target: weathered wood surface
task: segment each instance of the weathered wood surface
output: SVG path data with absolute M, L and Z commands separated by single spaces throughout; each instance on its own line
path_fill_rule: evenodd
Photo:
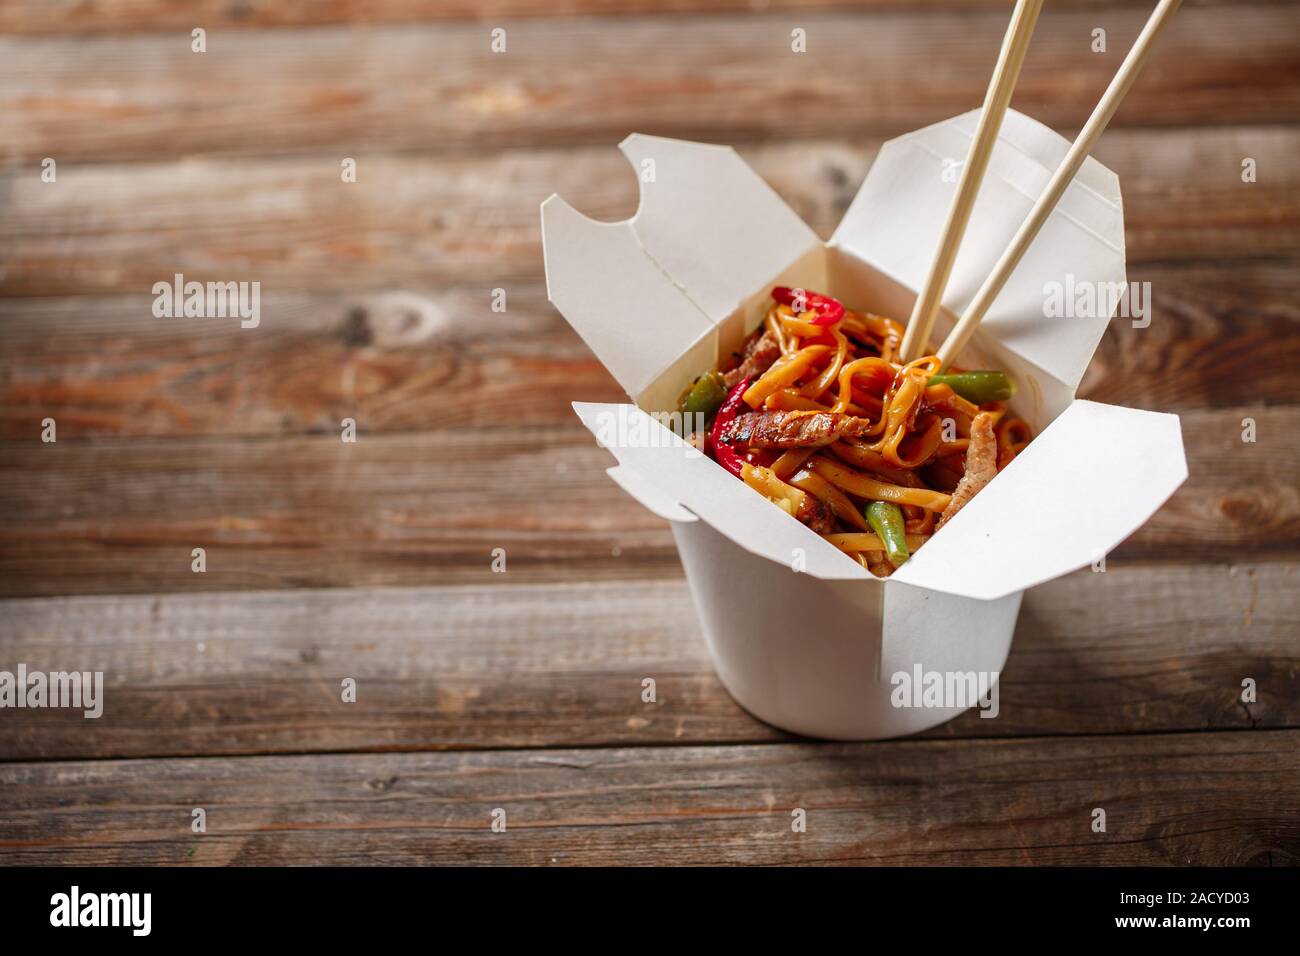
M 5 596 L 331 586 L 415 585 L 490 582 L 492 550 L 505 548 L 514 581 L 532 583 L 676 575 L 679 565 L 666 523 L 646 512 L 603 473 L 615 461 L 579 424 L 369 435 L 361 419 L 356 443 L 343 443 L 337 433 L 258 440 L 216 438 L 0 443 L 0 587 Z M 1294 559 L 1300 539 L 1300 489 L 1295 481 L 1300 457 L 1300 405 L 1185 412 L 1182 423 L 1191 477 L 1166 505 L 1114 553 L 1115 558 L 1226 561 Z M 207 573 L 191 572 L 191 549 L 206 548 Z M 1241 442 L 1243 418 L 1255 418 L 1258 441 Z
M 210 33 L 205 54 L 192 53 L 189 31 L 102 37 L 0 37 L 0 105 L 7 158 L 27 165 L 49 155 L 67 163 L 169 158 L 201 153 L 250 155 L 284 151 L 342 157 L 382 150 L 433 150 L 618 141 L 630 130 L 734 142 L 758 138 L 895 134 L 978 106 L 1007 21 L 1005 8 L 956 14 L 949 10 L 861 15 L 809 12 L 719 17 L 672 16 L 517 20 L 509 25 L 507 54 L 491 52 L 491 22 L 376 26 L 360 34 L 344 27 Z M 1292 122 L 1300 109 L 1300 54 L 1294 10 L 1283 5 L 1233 5 L 1230 16 L 1221 8 L 1187 8 L 1172 22 L 1114 122 L 1118 125 Z M 1018 85 L 1015 106 L 1055 126 L 1078 126 L 1110 79 L 1149 12 L 1129 4 L 1098 10 L 1053 11 L 1041 19 Z M 791 29 L 807 31 L 808 54 L 791 53 Z M 1107 53 L 1092 53 L 1092 30 L 1108 30 Z
M 1300 401 L 1300 379 L 1294 374 L 1300 363 L 1300 261 L 1279 260 L 1241 261 L 1210 264 L 1140 264 L 1129 267 L 1129 281 L 1150 283 L 1151 324 L 1144 329 L 1120 317 L 1112 321 L 1079 388 L 1080 398 L 1170 412 L 1224 405 L 1292 404 Z
M 0 667 L 104 670 L 110 694 L 103 719 L 8 709 L 0 720 L 0 863 L 1294 863 L 1300 861 L 1300 695 L 1296 637 L 1300 519 L 1300 397 L 1294 383 L 1300 313 L 1300 24 L 1294 3 L 1187 3 L 1096 153 L 1123 181 L 1130 279 L 1152 282 L 1152 326 L 1114 322 L 1081 389 L 1086 398 L 1182 413 L 1191 480 L 1098 574 L 1073 574 L 1027 594 L 995 721 L 968 714 L 916 740 L 852 746 L 796 742 L 742 712 L 713 675 L 667 530 L 602 475 L 611 460 L 572 420 L 570 399 L 619 400 L 618 387 L 543 300 L 537 203 L 554 190 L 599 219 L 628 216 L 637 204 L 635 177 L 613 146 L 631 129 L 733 144 L 823 236 L 832 232 L 884 138 L 978 105 L 1008 13 L 1005 0 L 776 0 L 754 13 L 748 0 L 376 0 L 366 3 L 15 0 L 1 5 L 0 88 L 0 595 L 89 595 L 0 601 Z M 1014 105 L 1068 134 L 1107 82 L 1148 10 L 1108 0 L 1062 0 L 1042 18 Z M 194 280 L 261 282 L 262 327 L 152 318 L 149 288 L 179 271 Z M 508 27 L 508 55 L 489 53 L 489 31 Z M 788 52 L 793 27 L 808 30 L 809 55 Z M 40 419 L 57 418 L 59 443 L 39 443 Z M 338 441 L 341 418 L 358 419 L 359 443 Z M 808 833 L 790 833 L 790 808 L 808 809 Z M 340 182 L 342 157 L 359 160 L 359 183 Z M 357 704 L 338 700 L 343 676 L 359 680 Z M 208 54 L 189 52 L 193 27 L 208 29 Z M 189 831 L 193 807 L 208 809 L 208 834 Z M 1089 52 L 1094 27 L 1107 29 L 1109 53 Z M 57 183 L 39 182 L 44 156 L 58 159 Z M 488 311 L 494 287 L 508 290 L 508 312 Z M 640 702 L 644 676 L 657 678 L 658 702 Z M 207 573 L 189 570 L 194 546 L 207 548 Z M 507 833 L 490 832 L 493 808 L 509 811 Z M 490 571 L 494 547 L 507 549 L 508 573 Z M 1257 681 L 1258 702 L 1239 702 L 1244 678 Z M 1096 806 L 1107 809 L 1107 834 L 1089 829 Z M 1258 442 L 1240 441 L 1244 417 L 1256 419 Z M 1243 159 L 1257 161 L 1258 182 L 1241 182 Z
M 277 435 L 336 430 L 343 417 L 355 417 L 369 433 L 497 426 L 506 407 L 517 426 L 571 424 L 571 400 L 623 401 L 627 398 L 598 361 L 546 301 L 542 285 L 510 284 L 506 312 L 492 312 L 490 288 L 412 288 L 403 293 L 283 293 L 264 296 L 262 324 L 242 330 L 236 320 L 155 319 L 148 296 L 0 299 L 0 438 L 23 441 L 38 435 L 43 418 L 54 417 L 61 440 L 98 436 Z M 1112 322 L 1081 388 L 1081 397 L 1163 411 L 1294 402 L 1300 398 L 1300 258 L 1257 262 L 1148 264 L 1132 268 L 1132 280 L 1151 282 L 1150 327 L 1140 328 L 1121 318 Z
M 192 0 L 182 5 L 170 0 L 32 0 L 8 0 L 0 6 L 0 33 L 43 34 L 190 30 L 198 23 L 208 28 L 243 29 L 347 23 L 411 23 L 455 19 L 506 22 L 515 17 L 583 15 L 690 13 L 706 14 L 768 12 L 916 10 L 916 0 L 766 0 L 760 5 L 751 0 L 245 0 L 234 5 L 226 0 Z M 926 9 L 950 11 L 1005 10 L 1006 0 L 931 0 Z M 1053 0 L 1053 9 L 1085 9 L 1102 11 L 1115 7 L 1120 0 Z M 1222 5 L 1231 0 L 1187 0 L 1187 6 Z M 1273 0 L 1285 4 L 1294 0 Z
M 41 183 L 38 166 L 5 174 L 6 210 L 0 221 L 0 296 L 43 296 L 95 293 L 148 295 L 154 284 L 179 272 L 196 281 L 260 281 L 265 296 L 295 290 L 356 290 L 477 280 L 484 290 L 542 277 L 538 204 L 554 191 L 597 219 L 631 216 L 638 202 L 634 173 L 614 144 L 636 126 L 628 126 L 596 148 L 511 150 L 461 157 L 359 153 L 252 159 L 195 159 L 177 163 L 82 166 L 60 159 L 56 183 Z M 1256 126 L 1195 129 L 1109 130 L 1095 154 L 1121 177 L 1130 265 L 1188 259 L 1254 264 L 1267 257 L 1292 257 L 1300 250 L 1300 127 Z M 821 234 L 829 237 L 857 190 L 880 144 L 874 140 L 795 141 L 742 147 L 740 153 Z M 358 158 L 357 183 L 342 182 L 340 160 L 345 155 Z M 1244 158 L 1257 161 L 1257 182 L 1241 182 Z M 713 130 L 703 139 L 727 142 Z
M 660 864 L 1125 864 L 1278 865 L 1300 863 L 1300 730 L 1225 734 L 1154 735 L 985 741 L 904 741 L 871 745 L 774 744 L 757 746 L 507 751 L 467 754 L 337 755 L 1 765 L 0 859 L 7 863 L 150 864 Z M 191 832 L 193 808 L 206 810 L 206 834 Z M 806 811 L 806 833 L 791 832 L 794 808 Z M 1095 807 L 1106 812 L 1106 833 L 1092 832 Z M 505 810 L 506 832 L 491 831 L 492 812 Z
M 237 319 L 207 321 L 153 318 L 150 297 L 0 299 L 0 437 L 28 438 L 46 415 L 57 419 L 60 439 L 104 435 L 278 435 L 339 429 L 341 418 L 354 417 L 368 433 L 499 426 L 508 407 L 512 424 L 524 427 L 573 423 L 572 400 L 626 401 L 625 393 L 547 301 L 543 287 L 533 283 L 507 288 L 506 312 L 492 312 L 492 288 L 425 288 L 398 293 L 288 293 L 263 296 L 261 325 L 244 330 Z M 1265 320 L 1271 305 L 1254 314 Z
M 715 677 L 684 581 L 535 586 L 515 584 L 509 571 L 491 586 L 43 599 L 0 603 L 0 653 L 10 669 L 103 671 L 106 684 L 103 716 L 92 720 L 63 709 L 8 711 L 0 722 L 0 758 L 11 760 L 265 753 L 743 743 L 789 739 L 740 710 Z M 992 720 L 969 712 L 926 736 L 949 737 L 1103 734 L 1300 727 L 1300 648 L 1295 639 L 1295 599 L 1300 571 L 1294 564 L 1157 566 L 1111 564 L 1105 574 L 1081 571 L 1028 593 Z M 357 702 L 341 703 L 341 680 L 357 680 Z M 1240 702 L 1244 678 L 1256 681 L 1258 702 Z M 656 679 L 656 702 L 642 702 L 642 679 Z

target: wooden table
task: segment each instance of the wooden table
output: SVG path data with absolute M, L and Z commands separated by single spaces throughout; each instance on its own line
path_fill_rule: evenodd
M 883 139 L 979 105 L 1009 6 L 994 0 L 777 0 L 752 13 L 746 0 L 495 0 L 479 19 L 472 1 L 83 3 L 15 0 L 0 6 L 0 196 L 0 668 L 104 671 L 106 711 L 97 721 L 63 710 L 0 710 L 0 860 L 11 863 L 1294 863 L 1300 856 L 1300 391 L 1300 21 L 1295 3 L 1188 2 L 1098 149 L 1124 186 L 1131 279 L 1152 283 L 1151 327 L 1113 322 L 1081 391 L 1090 399 L 1180 413 L 1192 477 L 1154 518 L 1110 556 L 1106 573 L 1077 572 L 1028 594 L 993 722 L 967 715 L 916 739 L 853 746 L 796 740 L 750 718 L 722 691 L 705 652 L 668 530 L 615 487 L 568 402 L 620 400 L 620 389 L 545 301 L 536 204 L 554 190 L 599 218 L 631 214 L 637 185 L 614 145 L 630 130 L 732 143 L 824 235 L 834 227 Z M 1048 4 L 1014 105 L 1067 133 L 1080 123 L 1139 29 L 1147 5 L 1078 0 Z M 151 285 L 179 273 L 194 281 L 260 281 L 262 323 L 153 317 Z M 788 52 L 793 28 L 807 30 L 809 54 Z M 507 29 L 507 53 L 490 52 L 494 27 Z M 791 832 L 791 809 L 807 810 L 807 833 Z M 657 702 L 641 702 L 642 678 L 656 678 Z M 207 53 L 191 52 L 192 28 L 205 28 Z M 357 183 L 341 181 L 343 159 L 357 160 Z M 342 419 L 356 420 L 356 443 L 340 441 Z M 1091 52 L 1094 28 L 1107 31 L 1107 53 Z M 57 442 L 41 442 L 42 419 L 55 419 Z M 507 290 L 507 312 L 492 312 L 493 289 Z

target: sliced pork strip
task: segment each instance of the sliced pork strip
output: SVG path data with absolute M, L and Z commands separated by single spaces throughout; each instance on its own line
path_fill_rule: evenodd
M 819 534 L 829 534 L 834 532 L 836 527 L 836 518 L 834 512 L 827 503 L 809 493 L 804 493 L 804 498 L 795 516 L 800 521 Z
M 870 422 L 863 418 L 832 412 L 790 411 L 775 411 L 767 410 L 742 415 L 735 420 L 721 437 L 724 443 L 754 448 L 786 449 L 800 447 L 817 447 L 827 445 L 843 437 L 862 437 L 870 430 Z
M 780 346 L 771 331 L 764 329 L 761 334 L 756 334 L 746 343 L 740 364 L 736 368 L 723 374 L 724 385 L 729 390 L 744 379 L 759 376 L 767 370 L 780 355 Z
M 936 528 L 937 532 L 997 474 L 997 444 L 993 426 L 994 415 L 981 411 L 972 421 L 965 463 L 965 472 L 952 494 L 950 502 L 941 515 Z

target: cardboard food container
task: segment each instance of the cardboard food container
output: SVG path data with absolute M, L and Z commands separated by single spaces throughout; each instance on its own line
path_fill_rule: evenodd
M 1150 517 L 1187 477 L 1178 417 L 1078 400 L 1074 393 L 1111 316 L 1109 306 L 1085 315 L 1048 318 L 1044 303 L 1053 283 L 1114 294 L 1126 284 L 1122 202 L 1117 176 L 1093 159 L 1085 164 L 956 364 L 1006 370 L 1020 386 L 1011 408 L 1031 425 L 1037 437 L 1002 472 L 888 579 L 881 580 L 676 436 L 656 415 L 673 411 L 682 388 L 734 350 L 764 318 L 774 284 L 815 289 L 857 308 L 906 320 L 935 250 L 956 185 L 952 167 L 966 155 L 979 117 L 974 111 L 886 142 L 831 241 L 824 243 L 731 148 L 634 134 L 620 145 L 642 183 L 639 210 L 626 222 L 594 222 L 554 195 L 540 206 L 549 298 L 632 397 L 632 405 L 574 403 L 579 417 L 619 461 L 609 475 L 648 510 L 670 522 L 718 675 L 732 696 L 756 717 L 795 733 L 833 739 L 877 739 L 919 732 L 956 716 L 976 701 L 942 698 L 930 706 L 903 706 L 900 674 L 999 675 L 1007 657 L 1025 589 L 1097 561 Z M 936 323 L 934 342 L 939 343 L 1003 251 L 1068 148 L 1067 141 L 1030 118 L 1008 110 Z

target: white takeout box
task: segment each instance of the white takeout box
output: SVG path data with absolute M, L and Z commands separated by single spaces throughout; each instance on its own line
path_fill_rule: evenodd
M 975 701 L 950 698 L 930 707 L 895 706 L 896 674 L 998 675 L 1006 661 L 1024 589 L 1095 562 L 1148 519 L 1187 477 L 1178 417 L 1074 399 L 1075 391 L 1111 316 L 1046 317 L 1047 283 L 1119 290 L 1126 281 L 1122 203 L 1116 174 L 1089 158 L 956 364 L 966 368 L 1004 368 L 1021 386 L 1013 405 L 1038 436 L 1004 471 L 889 579 L 880 580 L 645 414 L 672 411 L 681 389 L 728 354 L 762 321 L 773 285 L 804 287 L 833 295 L 850 307 L 906 319 L 934 252 L 979 113 L 974 111 L 886 142 L 830 243 L 824 243 L 731 148 L 633 134 L 620 145 L 641 182 L 640 207 L 629 221 L 593 222 L 554 194 L 540 206 L 549 298 L 627 391 L 636 405 L 574 404 L 580 418 L 619 460 L 609 473 L 627 492 L 671 525 L 720 680 L 741 705 L 767 722 L 797 733 L 837 739 L 876 739 L 918 732 L 952 718 Z M 1063 138 L 1022 114 L 1008 111 L 949 283 L 933 338 L 937 345 L 986 277 L 1069 146 Z

